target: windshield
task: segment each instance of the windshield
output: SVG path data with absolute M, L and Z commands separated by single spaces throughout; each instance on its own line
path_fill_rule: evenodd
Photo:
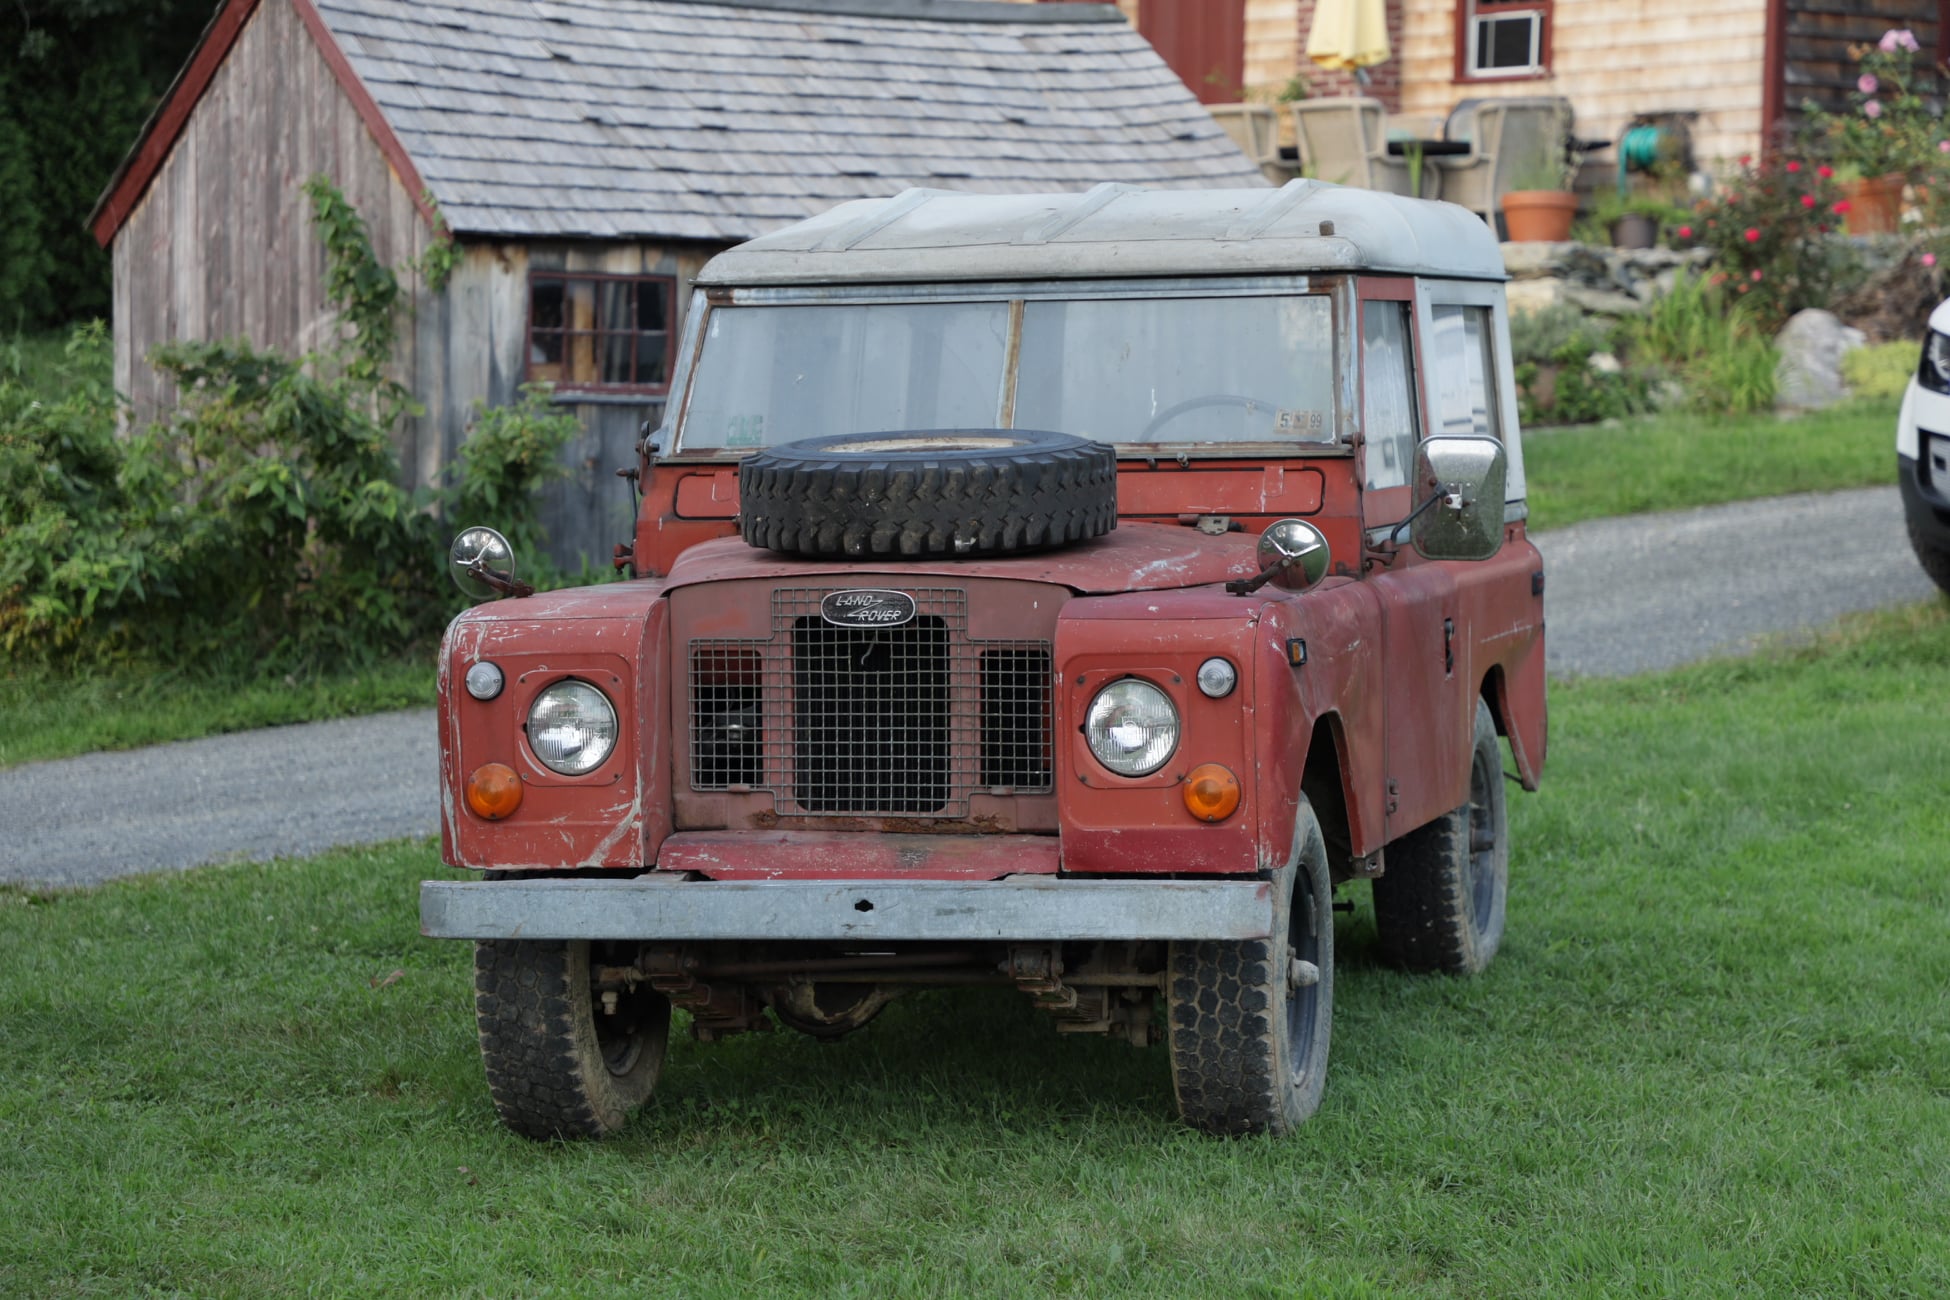
M 1335 436 L 1333 308 L 1324 293 L 1257 296 L 1029 300 L 1021 303 L 1016 347 L 1011 350 L 1012 302 L 718 306 L 711 309 L 679 430 L 678 450 L 755 448 L 823 434 L 1008 427 L 1056 431 L 1118 444 L 1249 444 L 1333 441 Z

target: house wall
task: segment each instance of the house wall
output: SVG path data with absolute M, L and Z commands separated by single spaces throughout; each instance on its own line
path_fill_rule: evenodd
M 443 295 L 425 306 L 415 323 L 419 364 L 417 392 L 424 405 L 421 480 L 428 481 L 454 458 L 479 404 L 504 405 L 516 400 L 525 375 L 530 273 L 549 270 L 672 276 L 676 281 L 677 330 L 690 296 L 692 280 L 719 245 L 556 242 L 531 245 L 469 242 Z M 633 396 L 598 400 L 578 396 L 557 399 L 577 415 L 582 431 L 563 451 L 567 475 L 545 489 L 541 515 L 551 556 L 573 574 L 586 558 L 593 567 L 605 568 L 614 545 L 631 537 L 636 506 L 629 484 L 614 471 L 636 465 L 639 430 L 645 420 L 661 421 L 663 399 Z
M 156 419 L 174 406 L 174 392 L 144 359 L 155 346 L 171 340 L 244 337 L 259 347 L 297 353 L 323 345 L 333 317 L 323 286 L 325 256 L 300 187 L 313 174 L 327 174 L 365 216 L 379 257 L 394 264 L 422 253 L 430 233 L 410 194 L 396 176 L 290 4 L 270 0 L 255 9 L 147 190 L 112 242 L 115 382 L 130 399 L 137 423 Z M 401 372 L 410 385 L 414 368 L 413 340 L 402 343 Z M 417 447 L 407 447 L 404 458 L 409 466 L 419 461 Z
M 1323 97 L 1362 95 L 1379 99 L 1390 112 L 1401 111 L 1403 52 L 1405 36 L 1405 0 L 1385 0 L 1385 14 L 1390 46 L 1395 56 L 1369 70 L 1369 82 L 1364 88 L 1352 73 L 1320 67 L 1308 61 L 1304 52 L 1318 8 L 1335 0 L 1297 0 L 1294 10 L 1296 44 L 1294 48 L 1299 70 L 1308 83 L 1310 97 Z
M 1783 0 L 1784 20 L 1782 112 L 1794 115 L 1810 98 L 1830 111 L 1850 111 L 1859 69 L 1849 47 L 1876 43 L 1891 28 L 1909 29 L 1920 43 L 1919 67 L 1941 63 L 1950 52 L 1942 20 L 1943 7 L 1938 0 Z
M 1455 81 L 1456 0 L 1406 0 L 1401 48 L 1402 113 L 1439 118 L 1464 97 L 1559 95 L 1569 97 L 1577 113 L 1576 130 L 1581 137 L 1615 139 L 1632 115 L 1665 110 L 1697 110 L 1700 115 L 1694 128 L 1695 153 L 1702 166 L 1758 152 L 1761 140 L 1768 0 L 1723 0 L 1708 7 L 1682 0 L 1555 0 L 1550 76 L 1541 78 L 1482 82 Z

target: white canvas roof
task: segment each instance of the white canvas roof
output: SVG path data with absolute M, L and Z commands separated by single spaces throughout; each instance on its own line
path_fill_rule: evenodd
M 1225 274 L 1275 274 L 1366 270 L 1487 280 L 1507 278 L 1498 245 L 1485 223 L 1459 206 L 1298 179 L 1279 189 L 1154 190 L 1108 183 L 1080 193 L 982 195 L 914 188 L 889 199 L 851 201 L 720 254 L 698 276 L 698 284 L 783 284 L 846 281 L 909 282 Z

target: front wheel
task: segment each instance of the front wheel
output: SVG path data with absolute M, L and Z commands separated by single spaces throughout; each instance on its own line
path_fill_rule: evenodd
M 1913 550 L 1923 570 L 1943 592 L 1950 595 L 1950 550 L 1935 544 L 1912 521 L 1907 528 Z
M 633 953 L 609 954 L 587 941 L 483 940 L 475 946 L 475 1000 L 480 1044 L 490 1092 L 503 1122 L 513 1131 L 538 1139 L 610 1136 L 653 1091 L 665 1057 L 671 1014 L 669 1000 L 642 983 L 597 989 L 594 978 L 608 956 L 625 966 Z
M 1212 1134 L 1288 1133 L 1312 1115 L 1321 1101 L 1328 1058 L 1333 998 L 1333 912 L 1326 854 L 1317 819 L 1304 799 L 1299 807 L 1296 860 L 1273 876 L 1274 932 L 1269 938 L 1234 941 L 1177 941 L 1170 944 L 1167 996 L 1169 1055 L 1179 1110 L 1188 1124 Z
M 1372 883 L 1377 929 L 1383 953 L 1393 963 L 1413 971 L 1471 975 L 1484 969 L 1494 957 L 1504 932 L 1508 889 L 1508 832 L 1501 752 L 1490 708 L 1479 698 L 1476 711 L 1467 802 L 1386 847 L 1385 873 Z

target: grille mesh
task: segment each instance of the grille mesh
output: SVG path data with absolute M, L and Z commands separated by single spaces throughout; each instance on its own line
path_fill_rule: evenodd
M 690 645 L 691 782 L 693 790 L 767 791 L 782 814 L 965 817 L 971 793 L 1047 793 L 1051 788 L 1051 653 L 1047 641 L 972 641 L 967 634 L 966 593 L 953 589 L 915 589 L 916 618 L 897 628 L 855 628 L 830 625 L 819 612 L 826 589 L 781 589 L 772 594 L 771 635 L 767 640 L 696 639 Z

